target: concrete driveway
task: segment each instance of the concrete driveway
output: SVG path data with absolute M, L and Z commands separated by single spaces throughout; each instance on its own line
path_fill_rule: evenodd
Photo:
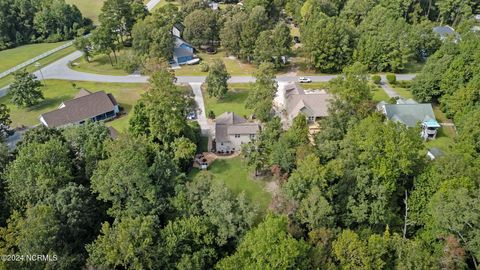
M 203 96 L 201 88 L 202 83 L 200 83 L 194 82 L 196 83 L 189 83 L 192 89 L 195 96 L 194 98 L 199 110 L 197 113 L 197 120 L 200 126 L 202 135 L 208 136 L 208 138 L 211 134 L 211 132 L 212 128 L 208 122 L 206 115 L 205 107 L 204 102 Z

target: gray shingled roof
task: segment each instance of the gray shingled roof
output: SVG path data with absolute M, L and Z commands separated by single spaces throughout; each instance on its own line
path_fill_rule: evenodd
M 102 91 L 97 92 L 86 95 L 81 95 L 86 93 L 81 90 L 80 97 L 63 102 L 63 107 L 53 111 L 45 113 L 41 115 L 49 127 L 58 127 L 72 123 L 76 123 L 114 110 L 117 103 L 113 96 Z
M 418 122 L 422 122 L 430 120 L 435 120 L 435 116 L 431 104 L 384 104 L 386 117 L 390 120 L 400 122 L 404 124 L 409 127 L 415 127 Z
M 215 123 L 215 137 L 217 141 L 227 141 L 229 140 L 228 136 L 235 134 L 256 134 L 260 131 L 260 127 L 258 123 L 249 122 L 243 117 L 239 116 L 232 112 L 226 112 L 216 118 Z
M 290 118 L 293 118 L 297 115 L 304 109 L 308 110 L 316 117 L 323 117 L 328 116 L 328 109 L 332 95 L 325 93 L 323 94 L 315 93 L 313 94 L 297 94 L 289 95 L 286 102 L 286 107 L 287 113 Z

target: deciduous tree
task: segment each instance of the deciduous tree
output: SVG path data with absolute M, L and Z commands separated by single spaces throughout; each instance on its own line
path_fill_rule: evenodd
M 207 92 L 211 97 L 215 97 L 219 99 L 222 99 L 228 90 L 228 80 L 230 77 L 229 73 L 227 72 L 225 64 L 220 60 L 215 60 L 210 66 L 208 75 L 206 79 L 206 84 Z
M 269 121 L 272 116 L 272 112 L 273 100 L 276 94 L 278 85 L 277 85 L 274 67 L 271 63 L 262 63 L 259 67 L 258 71 L 255 74 L 256 79 L 253 85 L 252 89 L 249 93 L 247 99 L 245 103 L 245 107 L 253 110 L 254 115 L 260 120 L 264 122 Z
M 42 86 L 41 82 L 37 79 L 35 75 L 29 74 L 26 70 L 22 70 L 14 73 L 14 82 L 10 85 L 11 101 L 14 104 L 18 107 L 29 107 L 37 104 L 44 98 L 40 87 Z

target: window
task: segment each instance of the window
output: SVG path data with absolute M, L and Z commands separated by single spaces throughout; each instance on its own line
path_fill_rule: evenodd
M 255 134 L 250 134 L 250 139 L 254 139 L 255 138 Z
M 315 116 L 308 116 L 308 121 L 312 122 L 315 121 Z
M 225 143 L 221 142 L 221 146 L 225 145 L 223 144 Z
M 240 138 L 240 134 L 235 134 L 235 138 Z

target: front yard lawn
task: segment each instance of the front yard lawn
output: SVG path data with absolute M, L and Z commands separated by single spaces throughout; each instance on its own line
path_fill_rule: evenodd
M 384 101 L 388 102 L 390 99 L 390 98 L 382 88 L 376 85 L 373 85 L 373 90 L 372 95 L 373 93 L 373 101 L 377 102 Z
M 271 201 L 271 194 L 265 190 L 266 182 L 262 180 L 255 180 L 251 178 L 252 170 L 247 166 L 242 158 L 238 157 L 230 159 L 218 159 L 214 161 L 206 172 L 200 171 L 196 169 L 193 170 L 190 175 L 191 178 L 197 175 L 207 173 L 212 173 L 214 181 L 223 182 L 230 190 L 236 194 L 240 194 L 243 191 L 250 200 L 259 207 L 262 214 L 265 213 Z
M 192 65 L 184 65 L 179 69 L 175 69 L 175 76 L 204 76 L 208 75 L 208 72 L 202 72 L 200 69 L 201 63 L 205 63 L 210 64 L 216 59 L 220 59 L 224 62 L 228 72 L 232 76 L 250 76 L 254 73 L 256 69 L 254 65 L 242 62 L 234 58 L 227 57 L 225 52 L 223 50 L 219 49 L 217 53 L 213 54 L 209 54 L 201 52 L 196 54 L 201 58 L 200 64 Z
M 129 74 L 123 70 L 119 65 L 115 63 L 115 60 L 113 54 L 111 56 L 113 63 L 112 65 L 108 56 L 104 54 L 100 54 L 102 55 L 97 55 L 92 58 L 90 62 L 88 62 L 82 57 L 75 60 L 70 66 L 73 70 L 90 73 L 110 75 L 115 75 L 122 76 Z M 119 63 L 124 54 L 128 51 L 127 50 L 123 50 L 119 52 L 121 53 L 117 53 L 117 58 Z
M 207 116 L 211 109 L 217 117 L 223 113 L 229 111 L 233 112 L 241 116 L 248 116 L 252 114 L 252 110 L 245 108 L 245 102 L 248 96 L 248 92 L 251 88 L 251 85 L 247 83 L 242 84 L 229 84 L 229 89 L 226 95 L 223 99 L 219 100 L 213 97 L 209 97 L 208 93 L 203 92 L 206 109 Z
M 31 126 L 39 124 L 39 116 L 43 113 L 56 109 L 63 101 L 71 99 L 76 95 L 80 88 L 84 88 L 92 92 L 103 90 L 108 93 L 112 93 L 121 107 L 128 112 L 138 99 L 145 88 L 146 84 L 112 83 L 104 83 L 77 81 L 46 80 L 46 86 L 43 86 L 43 92 L 45 100 L 34 106 L 29 108 L 18 108 L 10 102 L 10 95 L 8 94 L 0 99 L 0 103 L 6 104 L 11 109 L 10 113 L 12 121 L 12 127 L 17 127 L 22 125 Z M 107 124 L 113 126 L 117 125 L 120 132 L 122 127 L 121 122 L 126 120 L 123 118 L 109 122 Z M 119 124 L 116 123 L 118 120 Z

